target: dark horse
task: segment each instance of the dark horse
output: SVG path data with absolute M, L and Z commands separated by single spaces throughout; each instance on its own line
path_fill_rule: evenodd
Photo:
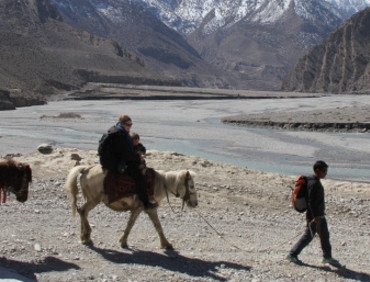
M 2 202 L 5 202 L 6 198 L 6 192 L 12 192 L 16 197 L 17 201 L 22 202 L 22 203 L 26 201 L 28 197 L 28 193 L 29 183 L 32 182 L 32 172 L 30 167 L 28 164 L 24 163 L 17 162 L 13 160 L 0 160 L 0 199 L 2 193 L 3 195 Z

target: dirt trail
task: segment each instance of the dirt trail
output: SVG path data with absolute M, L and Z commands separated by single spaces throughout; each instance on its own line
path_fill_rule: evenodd
M 369 256 L 370 238 L 370 184 L 325 180 L 328 221 L 334 256 L 347 266 L 346 270 L 335 271 L 321 265 L 321 251 L 317 237 L 303 252 L 300 257 L 307 265 L 297 266 L 284 260 L 285 256 L 304 228 L 304 216 L 293 211 L 289 204 L 289 188 L 293 183 L 293 178 L 286 176 L 260 172 L 175 153 L 150 151 L 147 157 L 148 166 L 164 170 L 190 169 L 197 173 L 195 180 L 200 204 L 196 210 L 188 209 L 180 214 L 181 204 L 175 197 L 170 198 L 171 204 L 178 213 L 173 213 L 164 200 L 159 208 L 159 214 L 166 236 L 176 249 L 170 252 L 159 249 L 159 239 L 147 216 L 141 214 L 129 238 L 130 249 L 121 249 L 118 242 L 128 217 L 127 213 L 117 213 L 101 205 L 92 211 L 89 217 L 92 228 L 93 248 L 79 244 L 79 219 L 72 219 L 69 200 L 64 190 L 64 181 L 69 169 L 77 163 L 70 156 L 77 153 L 83 158 L 80 164 L 93 164 L 97 162 L 96 152 L 73 149 L 57 148 L 52 154 L 44 155 L 37 152 L 16 158 L 30 163 L 34 171 L 34 180 L 28 201 L 24 204 L 17 203 L 12 195 L 6 204 L 1 205 L 0 266 L 14 269 L 26 277 L 40 281 L 355 281 L 370 281 L 370 260 Z

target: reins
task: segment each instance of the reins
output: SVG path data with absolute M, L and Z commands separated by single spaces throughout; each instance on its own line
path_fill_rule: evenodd
M 205 217 L 202 216 L 198 210 L 195 210 L 196 212 L 203 221 L 222 239 L 226 242 L 231 246 L 234 248 L 235 248 L 242 251 L 247 251 L 249 250 L 244 250 L 236 246 L 228 240 L 226 240 L 226 239 L 223 234 L 222 234 L 211 224 L 207 221 Z
M 224 234 L 220 233 L 200 212 L 196 209 L 195 210 L 198 215 L 216 234 L 224 241 L 230 246 L 235 249 L 245 252 L 252 252 L 256 251 L 256 250 L 240 248 L 230 241 L 225 238 Z M 269 251 L 273 248 L 279 247 L 284 245 L 301 235 L 300 233 L 293 237 L 283 242 L 268 248 L 257 250 L 257 252 L 265 252 Z M 182 212 L 184 207 L 184 203 L 190 198 L 190 192 L 189 188 L 188 179 L 186 179 L 185 184 L 186 191 L 183 200 L 181 211 Z M 166 198 L 170 208 L 174 214 L 179 214 L 179 212 L 176 212 L 172 206 L 170 202 L 169 197 L 168 187 L 165 185 Z M 174 192 L 170 191 L 171 194 L 178 198 L 180 196 L 178 191 Z M 312 232 L 311 230 L 311 234 L 313 235 Z
M 250 253 L 255 251 L 258 253 L 262 252 L 266 252 L 271 251 L 272 248 L 276 248 L 287 244 L 289 242 L 295 239 L 301 235 L 301 233 L 300 233 L 289 239 L 283 242 L 265 249 L 253 250 L 249 249 L 249 250 L 241 248 L 235 245 L 224 237 L 224 235 L 219 232 L 214 226 L 207 221 L 207 219 L 202 216 L 198 210 L 196 210 L 196 212 L 199 216 L 202 220 L 203 219 L 206 224 L 222 239 L 229 245 L 234 248 L 241 251 Z M 310 269 L 308 270 L 302 274 L 303 276 L 312 271 L 312 269 Z M 282 259 L 278 261 L 283 261 L 286 259 L 284 258 Z M 312 231 L 310 227 L 310 229 L 312 235 Z
M 221 233 L 203 216 L 202 215 L 198 210 L 195 210 L 196 212 L 199 216 L 217 235 L 232 247 L 241 251 L 248 252 L 256 251 L 256 250 L 247 249 L 243 249 L 235 245 L 224 237 L 225 236 Z M 301 235 L 301 232 L 293 237 L 283 242 L 276 245 L 272 246 L 268 248 L 257 250 L 258 253 L 259 252 L 266 252 L 271 250 L 271 248 L 275 247 L 279 247 L 284 245 L 291 241 L 291 240 L 295 239 Z
M 4 187 L 0 187 L 0 204 L 2 204 L 6 203 L 7 197 L 8 193 L 9 195 L 9 191 L 7 191 Z
M 181 212 L 183 211 L 185 202 L 190 199 L 190 192 L 188 180 L 189 182 L 189 180 L 186 176 L 185 181 L 185 194 L 183 198 L 182 199 L 182 205 Z M 167 201 L 170 207 L 170 208 L 174 214 L 180 214 L 174 210 L 169 200 L 168 189 L 168 188 L 165 184 L 165 189 Z M 170 191 L 176 198 L 180 197 L 180 195 L 178 191 L 175 192 L 177 193 L 173 193 L 172 191 Z
M 169 197 L 166 185 L 165 188 L 167 201 L 170 207 L 170 208 L 174 214 L 178 214 L 178 212 L 175 212 L 175 211 L 172 206 L 169 200 Z M 175 197 L 179 197 L 179 195 L 171 192 L 174 196 L 175 194 Z

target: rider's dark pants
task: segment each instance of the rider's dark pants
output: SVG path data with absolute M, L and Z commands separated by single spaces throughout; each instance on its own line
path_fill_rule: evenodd
M 149 200 L 147 190 L 147 182 L 145 177 L 139 167 L 135 166 L 129 166 L 127 169 L 127 173 L 135 180 L 136 184 L 136 188 L 137 194 L 140 199 L 143 203 L 145 207 L 149 202 Z

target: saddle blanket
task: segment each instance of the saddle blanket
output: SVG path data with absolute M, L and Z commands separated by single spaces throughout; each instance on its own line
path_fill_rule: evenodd
M 132 195 L 136 194 L 136 186 L 135 181 L 132 177 L 127 174 L 120 174 L 109 171 L 108 172 L 104 180 L 104 191 L 108 198 L 109 203 L 112 203 L 124 197 L 132 196 Z M 154 195 L 155 171 L 151 168 L 147 168 L 145 175 L 147 184 L 147 190 L 149 197 Z

